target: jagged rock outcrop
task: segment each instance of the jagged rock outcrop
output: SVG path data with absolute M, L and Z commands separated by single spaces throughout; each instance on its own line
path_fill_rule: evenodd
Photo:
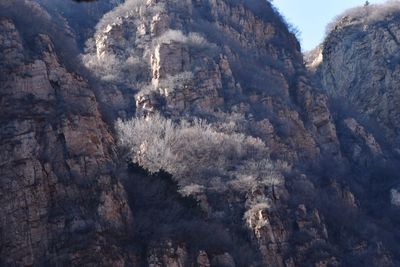
M 253 232 L 254 236 L 258 243 L 266 265 L 275 266 L 340 266 L 340 261 L 333 255 L 328 252 L 329 238 L 326 226 L 317 209 L 308 210 L 305 204 L 300 204 L 295 208 L 289 209 L 287 205 L 288 193 L 285 189 L 276 187 L 265 190 L 254 190 L 248 200 L 250 202 L 256 198 L 269 200 L 262 204 L 252 205 L 252 209 L 248 210 L 245 216 L 247 224 Z M 318 256 L 310 258 L 306 256 L 317 252 Z
M 366 163 L 370 160 L 378 159 L 383 157 L 383 153 L 381 147 L 372 134 L 366 131 L 364 127 L 357 122 L 354 118 L 346 118 L 343 122 L 349 134 L 352 141 L 346 149 L 348 153 L 354 161 L 358 162 L 362 162 Z
M 399 128 L 400 124 L 399 109 L 400 99 L 398 79 L 400 74 L 399 61 L 400 29 L 398 25 L 400 18 L 400 6 L 397 0 L 379 5 L 368 5 L 352 9 L 339 16 L 330 26 L 330 31 L 322 44 L 306 57 L 309 69 L 313 72 L 316 80 L 321 84 L 321 88 L 329 95 L 331 106 L 339 116 L 337 116 L 337 126 L 340 130 L 342 149 L 351 161 L 355 162 L 360 166 L 371 166 L 378 162 L 391 161 L 399 155 Z M 380 175 L 389 180 L 376 187 L 389 187 L 381 197 L 389 198 L 399 183 L 398 177 L 387 178 L 391 176 L 385 173 Z
M 1 238 L 0 266 L 33 266 L 56 265 L 81 266 L 123 266 L 129 255 L 120 242 L 125 239 L 131 230 L 132 219 L 123 188 L 114 175 L 114 167 L 115 148 L 114 141 L 107 127 L 101 118 L 96 100 L 93 92 L 83 78 L 66 70 L 59 62 L 50 39 L 45 35 L 39 35 L 35 40 L 35 57 L 30 59 L 27 55 L 28 49 L 11 20 L 0 19 L 0 46 L 1 50 L 0 71 L 1 82 L 0 89 L 1 108 L 0 191 L 0 234 Z
M 376 5 L 366 6 L 354 9 L 344 14 L 331 27 L 332 29 L 326 38 L 322 47 L 309 61 L 314 61 L 313 65 L 324 90 L 330 95 L 346 104 L 357 112 L 368 116 L 371 121 L 376 121 L 381 128 L 382 134 L 388 139 L 395 149 L 398 149 L 400 120 L 399 112 L 400 96 L 398 88 L 398 78 L 400 74 L 399 62 L 400 30 L 398 23 L 400 16 L 399 3 L 395 1 L 384 5 Z M 320 64 L 315 64 L 316 59 Z
M 334 125 L 324 97 L 313 92 L 311 83 L 306 76 L 300 74 L 304 69 L 298 45 L 293 35 L 276 29 L 285 27 L 269 3 L 265 5 L 258 3 L 243 4 L 237 3 L 200 1 L 180 3 L 161 1 L 128 1 L 111 13 L 119 18 L 113 21 L 105 20 L 100 23 L 94 38 L 94 45 L 83 58 L 87 66 L 103 77 L 105 76 L 121 84 L 120 88 L 127 88 L 120 93 L 132 99 L 136 92 L 136 106 L 138 114 L 145 114 L 157 111 L 172 116 L 212 114 L 217 111 L 227 113 L 236 112 L 251 117 L 257 117 L 255 124 L 267 117 L 275 128 L 274 139 L 268 138 L 267 132 L 261 134 L 279 157 L 295 160 L 302 159 L 316 159 L 323 154 L 340 160 L 340 153 Z M 122 66 L 112 69 L 102 68 L 101 64 L 111 60 Z M 263 9 L 268 16 L 253 13 L 254 7 Z M 277 132 L 284 135 L 289 130 L 292 136 L 277 136 Z M 284 59 L 281 65 L 275 64 L 277 59 Z M 254 54 L 254 59 L 247 58 L 249 53 Z M 298 105 L 302 111 L 296 110 L 292 105 Z

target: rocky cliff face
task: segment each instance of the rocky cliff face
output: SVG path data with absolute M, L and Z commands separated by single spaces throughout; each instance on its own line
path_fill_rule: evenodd
M 374 5 L 355 8 L 346 12 L 330 25 L 330 31 L 323 44 L 310 54 L 307 59 L 309 68 L 314 72 L 316 79 L 320 82 L 321 86 L 331 98 L 332 107 L 337 110 L 346 129 L 352 132 L 354 142 L 346 147 L 356 161 L 366 164 L 373 158 L 385 157 L 389 160 L 398 157 L 399 149 L 399 92 L 398 88 L 399 66 L 399 45 L 400 31 L 398 25 L 400 18 L 399 4 L 395 1 L 380 5 Z M 394 186 L 395 191 L 398 184 L 397 178 L 386 186 Z M 368 154 L 367 158 L 363 157 L 364 152 Z
M 136 105 L 122 100 L 124 95 L 131 99 L 136 98 L 137 114 L 145 114 L 157 111 L 176 117 L 186 114 L 197 115 L 213 114 L 223 112 L 228 114 L 239 113 L 251 118 L 256 118 L 254 123 L 264 123 L 266 132 L 261 133 L 265 140 L 269 140 L 272 146 L 277 147 L 274 152 L 292 160 L 318 158 L 321 152 L 335 158 L 340 158 L 335 130 L 324 96 L 313 92 L 310 82 L 306 75 L 297 41 L 294 36 L 288 32 L 278 15 L 269 4 L 260 3 L 234 4 L 226 2 L 200 1 L 195 2 L 139 1 L 128 1 L 105 16 L 98 26 L 98 30 L 88 48 L 89 53 L 83 56 L 86 66 L 111 83 L 120 83 L 119 88 L 103 92 L 105 99 L 116 107 L 121 107 L 120 114 L 129 106 Z M 290 128 L 290 138 L 277 134 L 278 128 Z M 258 14 L 252 13 L 258 8 Z M 110 20 L 111 16 L 118 19 Z
M 399 12 L 398 2 L 380 6 L 368 6 L 355 9 L 345 14 L 332 26 L 332 30 L 327 37 L 319 54 L 323 59 L 317 68 L 318 76 L 324 89 L 334 98 L 343 99 L 358 112 L 367 116 L 381 126 L 382 135 L 389 139 L 391 144 L 398 150 L 399 124 L 399 114 L 398 107 L 400 98 L 397 81 L 399 76 L 399 50 L 400 30 L 398 26 Z
M 121 117 L 130 117 L 128 107 L 136 105 L 136 116 L 147 116 L 157 112 L 174 119 L 200 117 L 222 122 L 221 118 L 233 121 L 237 114 L 244 117 L 244 121 L 248 126 L 238 131 L 250 135 L 250 129 L 256 129 L 258 137 L 265 141 L 276 159 L 287 160 L 291 164 L 307 164 L 325 157 L 334 161 L 341 161 L 341 154 L 334 124 L 327 106 L 327 97 L 315 92 L 304 68 L 298 43 L 293 34 L 289 33 L 280 17 L 269 4 L 259 2 L 199 1 L 128 1 L 105 16 L 98 26 L 97 31 L 83 59 L 89 69 L 93 70 L 109 86 L 101 93 L 106 103 L 110 103 Z M 291 257 L 284 255 L 292 248 L 291 239 L 293 234 L 303 230 L 291 228 L 297 217 L 296 211 L 292 210 L 285 214 L 268 213 L 270 209 L 282 209 L 287 205 L 284 197 L 270 195 L 271 187 L 258 187 L 256 196 L 249 192 L 244 198 L 249 204 L 236 200 L 242 193 L 219 193 L 217 198 L 226 201 L 225 205 L 218 204 L 210 199 L 210 192 L 206 193 L 197 198 L 203 203 L 207 203 L 207 211 L 213 216 L 220 211 L 232 213 L 232 209 L 250 209 L 260 200 L 248 200 L 253 198 L 275 203 L 268 207 L 250 211 L 247 226 L 252 230 L 253 242 L 260 251 L 262 260 L 242 261 L 242 264 L 270 264 L 274 266 L 283 266 L 287 260 L 294 265 L 304 261 L 300 247 Z M 318 231 L 310 236 L 310 243 L 305 250 L 310 251 L 316 248 L 318 241 L 326 244 L 327 240 Z M 312 219 L 303 226 L 311 232 L 325 227 L 321 221 Z M 235 220 L 245 215 L 240 213 L 231 219 Z M 325 261 L 324 256 L 317 261 Z
M 93 92 L 82 78 L 75 74 L 69 72 L 60 64 L 49 37 L 45 35 L 38 35 L 35 40 L 35 57 L 27 56 L 29 50 L 12 21 L 7 19 L 0 19 L 1 34 L 0 45 L 2 53 L 0 62 L 1 92 L 1 147 L 0 188 L 1 224 L 0 231 L 1 235 L 0 266 L 34 266 L 57 265 L 89 266 L 100 265 L 124 266 L 124 259 L 128 256 L 120 242 L 129 235 L 132 219 L 124 191 L 114 174 L 115 145 L 112 136 L 101 118 Z
M 315 83 L 305 67 L 298 42 L 272 5 L 264 1 L 226 1 L 198 0 L 174 1 L 139 0 L 115 1 L 80 5 L 63 1 L 18 1 L 18 10 L 3 0 L 0 24 L 0 96 L 1 110 L 0 265 L 9 266 L 186 266 L 354 266 L 366 264 L 373 266 L 397 266 L 398 231 L 386 232 L 396 228 L 395 212 L 384 222 L 371 212 L 365 198 L 376 191 L 368 191 L 365 172 L 351 173 L 352 167 L 382 161 L 385 148 L 361 121 L 350 116 L 339 122 L 333 118 L 328 103 L 330 98 L 318 89 L 329 88 L 329 82 Z M 176 137 L 189 138 L 192 143 L 185 151 L 162 147 L 149 152 L 152 144 L 143 142 L 135 149 L 128 147 L 117 148 L 113 128 L 116 118 L 161 122 L 171 125 Z M 151 174 L 130 160 L 140 163 L 147 159 L 178 164 L 171 171 L 185 165 L 186 159 L 199 157 L 198 153 L 205 153 L 189 170 L 179 177 L 162 172 Z M 397 203 L 397 189 L 391 186 L 384 203 Z M 194 170 L 208 160 L 207 156 L 214 161 L 200 175 Z M 18 17 L 19 10 L 34 10 L 34 16 L 25 19 Z M 24 27 L 27 22 L 43 26 L 29 31 Z M 361 223 L 375 234 L 354 228 Z M 148 125 L 149 135 L 158 130 L 157 125 Z M 206 151 L 209 147 L 220 147 L 226 143 L 226 149 Z M 156 142 L 168 135 L 164 128 Z M 84 67 L 72 59 L 79 55 Z M 205 140 L 209 143 L 200 148 L 196 143 Z M 173 139 L 169 142 L 185 145 L 184 141 Z M 204 131 L 204 135 L 195 135 L 192 130 Z M 170 162 L 164 159 L 166 149 Z M 96 27 L 94 22 L 102 16 Z
M 306 56 L 307 65 L 322 89 L 327 93 L 330 100 L 330 106 L 333 111 L 343 152 L 352 163 L 360 168 L 357 174 L 365 177 L 356 183 L 362 186 L 360 198 L 368 198 L 372 195 L 377 196 L 373 200 L 369 199 L 360 202 L 361 206 L 370 211 L 375 217 L 377 206 L 388 215 L 388 220 L 392 220 L 389 204 L 396 206 L 396 193 L 398 189 L 399 179 L 397 171 L 391 172 L 390 165 L 397 169 L 398 148 L 399 96 L 398 83 L 399 33 L 398 24 L 400 17 L 400 7 L 397 0 L 380 5 L 368 5 L 352 9 L 339 16 L 329 27 L 330 31 L 322 44 Z M 367 189 L 364 183 L 371 183 L 373 189 Z M 372 201 L 379 202 L 372 205 Z

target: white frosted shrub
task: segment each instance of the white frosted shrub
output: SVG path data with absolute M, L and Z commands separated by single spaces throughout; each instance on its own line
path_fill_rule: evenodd
M 120 146 L 126 148 L 133 161 L 137 163 L 153 173 L 162 170 L 169 172 L 178 180 L 181 186 L 187 186 L 195 184 L 197 189 L 203 186 L 220 190 L 223 183 L 224 189 L 230 188 L 241 191 L 247 190 L 256 184 L 262 183 L 268 185 L 281 183 L 283 179 L 274 168 L 273 164 L 268 159 L 268 150 L 263 142 L 259 139 L 237 133 L 226 133 L 217 131 L 205 121 L 201 120 L 174 122 L 157 114 L 147 117 L 136 118 L 124 122 L 120 120 L 116 123 L 116 129 L 118 133 Z M 189 186 L 188 191 L 195 190 Z

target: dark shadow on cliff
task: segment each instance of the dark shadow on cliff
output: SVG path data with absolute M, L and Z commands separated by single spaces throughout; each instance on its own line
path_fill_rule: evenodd
M 183 197 L 178 191 L 178 185 L 169 174 L 162 171 L 152 175 L 136 164 L 130 164 L 128 168 L 128 172 L 127 176 L 124 180 L 124 186 L 127 192 L 129 202 L 134 218 L 134 238 L 133 242 L 137 252 L 141 257 L 142 266 L 146 266 L 147 262 L 148 250 L 156 245 L 159 245 L 166 241 L 171 241 L 175 244 L 185 244 L 189 253 L 189 259 L 194 260 L 200 250 L 205 250 L 210 257 L 228 252 L 234 257 L 237 266 L 246 266 L 250 263 L 256 262 L 261 259 L 255 248 L 251 246 L 249 236 L 245 229 L 240 230 L 236 229 L 229 229 L 229 225 L 211 218 L 208 218 L 206 213 L 201 209 L 198 202 L 191 197 Z

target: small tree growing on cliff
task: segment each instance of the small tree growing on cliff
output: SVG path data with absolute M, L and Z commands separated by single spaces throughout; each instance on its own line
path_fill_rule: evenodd
M 366 15 L 365 13 L 365 17 L 367 21 L 370 14 L 369 9 L 370 9 L 369 5 L 370 7 L 370 2 L 367 0 L 366 2 L 365 0 L 364 6 Z

